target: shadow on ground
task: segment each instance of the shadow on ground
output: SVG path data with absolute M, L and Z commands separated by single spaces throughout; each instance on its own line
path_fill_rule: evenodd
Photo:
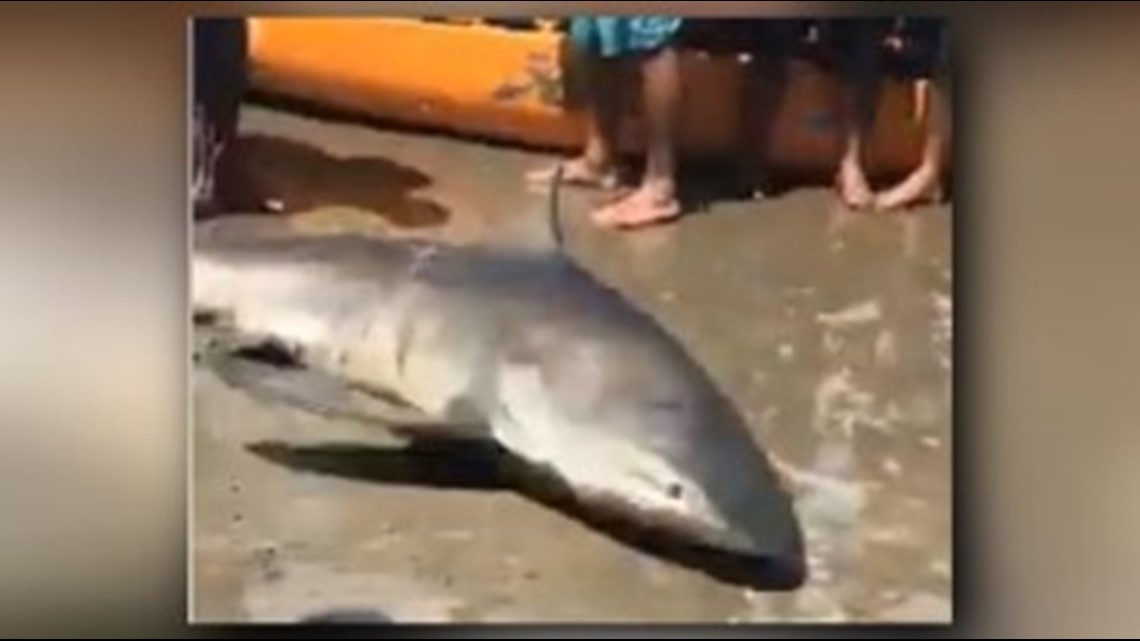
M 511 457 L 493 444 L 476 440 L 433 438 L 413 441 L 409 446 L 386 448 L 371 446 L 332 444 L 300 446 L 274 441 L 251 444 L 246 449 L 263 459 L 294 470 L 374 483 L 482 491 L 514 491 L 536 503 L 553 510 L 619 542 L 673 563 L 704 573 L 718 580 L 760 591 L 788 591 L 798 589 L 806 579 L 806 565 L 802 548 L 788 551 L 784 556 L 768 558 L 747 557 L 677 540 L 666 533 L 621 519 L 599 514 L 576 503 L 565 488 Z
M 232 209 L 252 211 L 254 202 L 268 198 L 280 203 L 281 214 L 287 215 L 327 208 L 347 208 L 368 212 L 397 227 L 416 228 L 441 226 L 450 219 L 450 211 L 435 201 L 414 194 L 432 185 L 432 178 L 417 169 L 379 156 L 340 158 L 298 141 L 271 136 L 256 134 L 243 136 L 236 142 L 235 157 L 240 159 L 239 177 L 224 196 Z

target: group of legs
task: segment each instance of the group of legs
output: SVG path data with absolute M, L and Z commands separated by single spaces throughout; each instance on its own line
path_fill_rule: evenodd
M 751 79 L 747 101 L 757 109 L 742 111 L 748 119 L 741 132 L 747 142 L 741 165 L 746 177 L 763 186 L 763 159 L 785 78 L 786 58 L 796 48 L 814 39 L 838 72 L 843 86 L 839 112 L 843 125 L 843 151 L 835 174 L 837 195 L 851 209 L 895 210 L 936 197 L 942 172 L 944 113 L 943 96 L 928 82 L 931 110 L 920 164 L 902 181 L 880 192 L 873 191 L 864 171 L 866 143 L 872 129 L 887 49 L 920 53 L 908 57 L 926 61 L 918 73 L 929 75 L 943 69 L 945 42 L 939 23 L 922 21 L 899 25 L 899 21 L 870 19 L 830 21 L 755 21 L 743 25 L 752 32 L 746 37 L 756 72 Z M 649 16 L 641 17 L 583 17 L 570 20 L 570 47 L 581 62 L 587 127 L 585 147 L 580 155 L 561 164 L 564 181 L 609 190 L 619 187 L 618 161 L 623 79 L 631 61 L 640 73 L 646 135 L 645 170 L 637 188 L 592 213 L 593 222 L 609 228 L 634 228 L 673 220 L 683 213 L 677 188 L 678 124 L 682 99 L 682 76 L 679 44 L 685 21 L 678 17 Z M 546 168 L 527 176 L 531 181 L 548 181 L 554 169 Z
M 840 113 L 843 131 L 843 149 L 835 174 L 836 193 L 843 204 L 855 210 L 896 210 L 937 197 L 940 187 L 946 114 L 946 39 L 941 23 L 931 19 L 767 20 L 697 22 L 671 16 L 583 17 L 570 19 L 570 48 L 579 58 L 587 126 L 585 147 L 580 155 L 561 164 L 563 178 L 571 183 L 613 191 L 620 186 L 618 163 L 622 108 L 630 70 L 640 73 L 640 96 L 644 107 L 646 138 L 645 170 L 634 190 L 593 212 L 594 222 L 610 228 L 631 228 L 673 220 L 683 213 L 678 191 L 678 128 L 683 92 L 680 47 L 684 28 L 689 35 L 703 27 L 711 37 L 752 53 L 754 73 L 747 84 L 747 103 L 756 109 L 743 109 L 741 179 L 764 190 L 764 157 L 786 79 L 787 57 L 805 46 L 819 49 L 842 81 Z M 235 144 L 238 107 L 245 87 L 246 25 L 242 19 L 201 21 L 195 25 L 195 209 L 215 209 L 219 195 L 242 181 L 232 179 L 240 165 Z M 870 186 L 865 170 L 866 149 L 888 52 L 912 63 L 907 72 L 921 77 L 930 111 L 920 164 L 900 182 L 876 193 Z M 528 176 L 533 181 L 548 181 L 554 172 L 547 167 Z M 240 199 L 264 200 L 251 193 Z

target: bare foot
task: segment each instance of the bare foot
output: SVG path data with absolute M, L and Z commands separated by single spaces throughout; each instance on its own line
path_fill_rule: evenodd
M 652 186 L 642 186 L 628 196 L 593 213 L 592 220 L 600 226 L 613 229 L 630 229 L 658 224 L 676 219 L 681 215 L 682 211 L 680 204 L 671 190 Z
M 582 156 L 574 159 L 562 162 L 561 166 L 563 170 L 562 180 L 567 184 L 609 190 L 615 189 L 619 185 L 618 174 L 616 168 L 599 164 L 586 157 Z M 527 181 L 531 183 L 547 184 L 553 180 L 557 166 L 537 170 L 527 174 Z
M 857 161 L 851 160 L 844 160 L 841 164 L 836 181 L 836 187 L 842 202 L 848 207 L 854 210 L 861 210 L 869 208 L 873 204 L 874 195 L 868 183 L 865 175 Z
M 930 164 L 925 164 L 912 172 L 905 180 L 886 191 L 874 197 L 874 209 L 881 212 L 899 210 L 936 201 L 940 196 L 940 189 L 938 170 Z

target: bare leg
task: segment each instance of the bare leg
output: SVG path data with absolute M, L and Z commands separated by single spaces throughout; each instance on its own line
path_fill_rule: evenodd
M 582 154 L 563 163 L 563 179 L 568 183 L 614 190 L 618 185 L 617 158 L 617 143 L 620 123 L 621 85 L 619 61 L 588 56 L 583 61 L 586 96 L 586 144 Z M 547 183 L 553 178 L 555 168 L 544 168 L 528 174 L 527 179 L 532 182 Z
M 944 132 L 946 126 L 944 96 L 933 84 L 928 82 L 924 90 L 929 93 L 930 112 L 927 123 L 926 137 L 920 165 L 905 179 L 883 193 L 876 196 L 875 209 L 882 211 L 895 210 L 938 199 L 942 169 Z
M 681 208 L 675 191 L 677 123 L 681 100 L 680 57 L 674 48 L 668 47 L 642 62 L 644 104 L 647 124 L 647 157 L 645 174 L 639 187 L 627 197 L 594 213 L 593 218 L 598 224 L 615 227 L 630 227 L 662 222 L 680 216 Z

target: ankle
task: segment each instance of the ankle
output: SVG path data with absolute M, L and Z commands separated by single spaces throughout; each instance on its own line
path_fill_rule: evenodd
M 843 155 L 839 164 L 840 173 L 856 173 L 861 174 L 863 173 L 861 158 L 861 154 L 857 153 L 848 153 Z
M 670 178 L 647 177 L 642 183 L 639 191 L 655 200 L 662 201 L 674 200 L 676 196 L 676 185 L 674 180 Z
M 612 155 L 606 152 L 597 150 L 590 149 L 574 160 L 579 163 L 586 169 L 596 173 L 604 173 L 614 171 L 616 164 L 613 160 Z

